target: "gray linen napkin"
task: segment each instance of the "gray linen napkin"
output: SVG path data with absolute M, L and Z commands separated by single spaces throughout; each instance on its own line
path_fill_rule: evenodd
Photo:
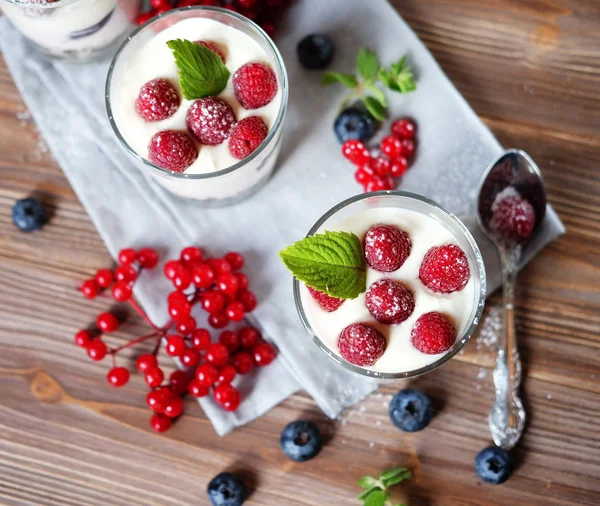
M 260 302 L 251 319 L 280 348 L 279 358 L 270 366 L 245 377 L 240 386 L 245 399 L 236 413 L 224 413 L 210 398 L 199 401 L 220 435 L 261 415 L 301 387 L 307 391 L 329 417 L 334 417 L 345 407 L 354 404 L 376 388 L 376 383 L 358 378 L 334 366 L 315 346 L 301 327 L 292 298 L 291 277 L 278 259 L 277 250 L 302 237 L 325 211 L 358 191 L 351 167 L 342 157 L 331 126 L 344 91 L 338 87 L 321 88 L 319 74 L 301 69 L 294 54 L 297 41 L 307 33 L 326 32 L 336 41 L 337 52 L 333 69 L 351 70 L 357 50 L 364 46 L 376 50 L 382 62 L 389 63 L 407 51 L 418 76 L 417 91 L 405 96 L 389 96 L 392 116 L 413 115 L 418 123 L 419 156 L 402 181 L 401 189 L 426 195 L 467 220 L 475 232 L 474 217 L 477 184 L 484 169 L 502 148 L 449 81 L 425 47 L 385 0 L 301 0 L 290 10 L 289 23 L 277 40 L 289 72 L 290 100 L 278 170 L 271 181 L 256 195 L 231 208 L 209 209 L 174 198 L 134 167 L 109 128 L 104 106 L 104 84 L 108 62 L 76 66 L 47 60 L 35 53 L 6 19 L 0 19 L 0 46 L 13 77 L 37 125 L 113 256 L 123 247 L 154 245 L 170 259 L 185 245 L 198 243 L 217 255 L 233 248 L 247 255 L 247 272 Z M 136 287 L 136 296 L 157 324 L 167 320 L 165 298 L 169 284 L 157 273 L 145 277 Z M 532 255 L 565 230 L 556 215 L 549 207 L 542 233 L 537 236 Z M 486 261 L 490 292 L 500 284 L 498 260 L 488 240 L 476 233 Z

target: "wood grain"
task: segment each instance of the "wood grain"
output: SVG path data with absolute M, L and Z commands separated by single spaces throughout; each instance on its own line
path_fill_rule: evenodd
M 124 390 L 109 389 L 104 380 L 108 364 L 91 364 L 72 343 L 72 334 L 105 306 L 103 301 L 84 301 L 75 290 L 77 282 L 111 261 L 97 233 L 57 165 L 42 148 L 33 123 L 18 117 L 25 108 L 4 64 L 0 58 L 0 368 L 0 503 L 10 505 L 177 505 L 207 504 L 205 489 L 208 480 L 221 469 L 238 470 L 253 492 L 246 504 L 268 506 L 354 505 L 356 479 L 394 465 L 410 464 L 417 479 L 398 490 L 396 499 L 411 505 L 600 505 L 600 441 L 597 436 L 600 413 L 600 170 L 600 4 L 593 0 L 398 0 L 393 3 L 434 54 L 453 82 L 504 145 L 525 148 L 543 168 L 551 203 L 566 224 L 568 233 L 545 249 L 521 274 L 517 313 L 527 375 L 523 392 L 530 418 L 526 434 L 514 453 L 518 466 L 509 483 L 495 488 L 480 484 L 473 471 L 473 455 L 490 441 L 486 421 L 492 394 L 490 367 L 494 357 L 481 334 L 471 341 L 465 351 L 439 370 L 412 382 L 433 398 L 437 414 L 427 431 L 410 435 L 397 432 L 388 421 L 386 403 L 402 383 L 389 384 L 335 421 L 326 420 L 308 396 L 296 394 L 256 421 L 220 439 L 198 406 L 189 401 L 183 418 L 164 436 L 150 433 L 142 379 L 136 376 Z M 329 440 L 320 457 L 306 464 L 291 463 L 280 452 L 277 437 L 284 424 L 301 416 L 317 421 Z M 10 210 L 13 202 L 34 190 L 53 212 L 51 223 L 38 233 L 23 236 L 11 225 Z M 132 316 L 114 338 L 117 343 L 144 332 L 140 320 Z M 492 296 L 485 314 L 498 312 L 500 298 Z

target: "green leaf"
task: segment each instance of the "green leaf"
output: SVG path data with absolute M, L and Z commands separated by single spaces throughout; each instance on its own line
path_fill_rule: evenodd
M 184 97 L 189 100 L 218 95 L 225 87 L 231 73 L 222 62 L 219 56 L 207 48 L 189 40 L 177 39 L 166 42 L 168 47 L 172 50 L 179 73 L 181 89 Z
M 385 506 L 386 502 L 389 497 L 387 493 L 380 489 L 374 489 L 364 500 L 364 506 Z
M 410 473 L 411 472 L 409 468 L 404 466 L 387 470 L 380 473 L 378 478 L 381 480 L 389 479 L 390 478 L 400 474 Z
M 381 490 L 381 488 L 378 483 L 368 488 L 361 493 L 357 498 L 359 501 L 363 501 L 375 490 Z
M 376 78 L 379 67 L 378 59 L 375 53 L 367 49 L 361 49 L 357 55 L 357 68 L 361 76 L 366 80 L 372 80 Z
M 380 121 L 383 121 L 385 118 L 385 107 L 381 105 L 381 103 L 377 100 L 371 96 L 366 96 L 368 97 L 363 97 L 363 102 L 367 109 L 371 114 L 375 118 Z
M 333 297 L 347 299 L 353 299 L 366 290 L 366 269 L 361 241 L 355 234 L 347 232 L 333 232 L 327 231 L 323 234 L 316 234 L 295 243 L 279 252 L 281 258 L 286 266 L 298 280 L 315 289 L 326 293 Z
M 358 480 L 357 485 L 361 487 L 362 488 L 366 489 L 370 488 L 377 483 L 376 479 L 370 476 L 364 476 Z
M 390 487 L 400 483 L 405 480 L 412 479 L 412 473 L 409 469 L 405 469 L 405 471 L 400 472 L 394 475 L 392 475 L 386 478 L 380 477 L 386 489 Z
M 323 76 L 321 83 L 323 85 L 329 85 L 338 82 L 347 87 L 353 89 L 358 86 L 358 82 L 356 78 L 353 74 L 349 74 L 336 72 L 326 72 Z
M 382 82 L 384 86 L 389 88 L 392 82 L 392 78 L 390 73 L 385 68 L 381 68 L 383 69 L 380 69 L 378 77 L 381 82 Z
M 390 71 L 393 77 L 397 77 L 402 71 L 405 67 L 408 59 L 407 55 L 404 55 L 399 61 L 395 63 L 390 66 Z
M 387 107 L 387 101 L 385 95 L 381 89 L 374 85 L 370 85 L 366 87 L 372 94 L 376 100 L 380 101 L 379 102 L 384 108 Z

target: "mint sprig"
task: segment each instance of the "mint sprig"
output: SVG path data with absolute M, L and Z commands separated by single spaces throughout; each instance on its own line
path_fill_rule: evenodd
M 299 241 L 279 252 L 281 259 L 294 276 L 308 286 L 337 298 L 346 299 L 353 299 L 366 290 L 366 269 L 362 246 L 360 240 L 355 234 L 347 232 L 333 232 L 327 231 L 323 234 L 316 234 Z
M 367 49 L 362 49 L 357 53 L 356 66 L 358 76 L 354 73 L 326 72 L 323 76 L 321 85 L 329 85 L 337 82 L 353 90 L 342 102 L 342 107 L 348 102 L 358 99 L 362 100 L 368 111 L 377 119 L 381 121 L 385 118 L 387 106 L 386 96 L 378 85 L 382 85 L 389 90 L 400 93 L 408 93 L 416 89 L 416 85 L 412 71 L 408 64 L 406 55 L 388 67 L 381 66 L 375 53 Z
M 393 486 L 413 477 L 412 472 L 406 467 L 400 467 L 385 471 L 379 474 L 377 478 L 369 476 L 365 476 L 358 480 L 357 484 L 364 490 L 357 498 L 364 506 L 394 506 L 391 502 L 390 494 L 388 489 Z M 400 504 L 396 506 L 404 506 Z
M 183 39 L 167 41 L 167 46 L 172 50 L 179 73 L 181 90 L 184 97 L 189 100 L 193 100 L 205 97 L 218 95 L 225 87 L 230 75 L 228 68 L 224 65 L 220 57 L 212 51 L 198 43 Z

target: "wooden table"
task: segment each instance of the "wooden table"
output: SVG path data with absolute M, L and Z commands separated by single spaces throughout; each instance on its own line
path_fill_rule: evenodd
M 538 161 L 546 177 L 549 199 L 568 229 L 568 234 L 551 244 L 521 273 L 517 312 L 526 376 L 523 395 L 530 417 L 526 434 L 514 452 L 518 467 L 508 483 L 495 487 L 479 483 L 473 469 L 474 455 L 491 441 L 486 423 L 492 395 L 490 370 L 493 358 L 484 335 L 472 340 L 465 352 L 437 371 L 412 382 L 431 396 L 438 413 L 428 430 L 410 436 L 390 425 L 385 405 L 396 388 L 384 388 L 335 421 L 328 421 L 305 394 L 295 395 L 258 420 L 220 439 L 198 406 L 189 400 L 184 417 L 164 436 L 149 431 L 144 382 L 137 374 L 124 390 L 109 388 L 104 379 L 109 363 L 91 363 L 72 342 L 72 335 L 104 307 L 106 302 L 82 300 L 75 285 L 112 260 L 57 164 L 42 148 L 34 125 L 23 117 L 24 105 L 4 64 L 0 65 L 0 504 L 71 505 L 207 505 L 205 490 L 208 479 L 225 468 L 239 471 L 253 491 L 246 505 L 354 505 L 357 478 L 397 465 L 410 465 L 417 479 L 399 488 L 397 497 L 412 505 L 600 505 L 600 337 L 600 29 L 600 4 L 595 0 L 396 0 L 397 8 L 426 44 L 465 97 L 504 145 L 524 148 Z M 308 464 L 295 464 L 284 457 L 277 442 L 282 425 L 299 417 L 316 420 L 330 439 L 320 456 Z M 23 235 L 10 222 L 11 205 L 36 189 L 53 214 L 50 224 L 38 233 Z M 133 318 L 116 336 L 120 342 L 142 332 L 141 322 Z M 487 313 L 497 311 L 501 300 L 497 294 L 489 300 Z

